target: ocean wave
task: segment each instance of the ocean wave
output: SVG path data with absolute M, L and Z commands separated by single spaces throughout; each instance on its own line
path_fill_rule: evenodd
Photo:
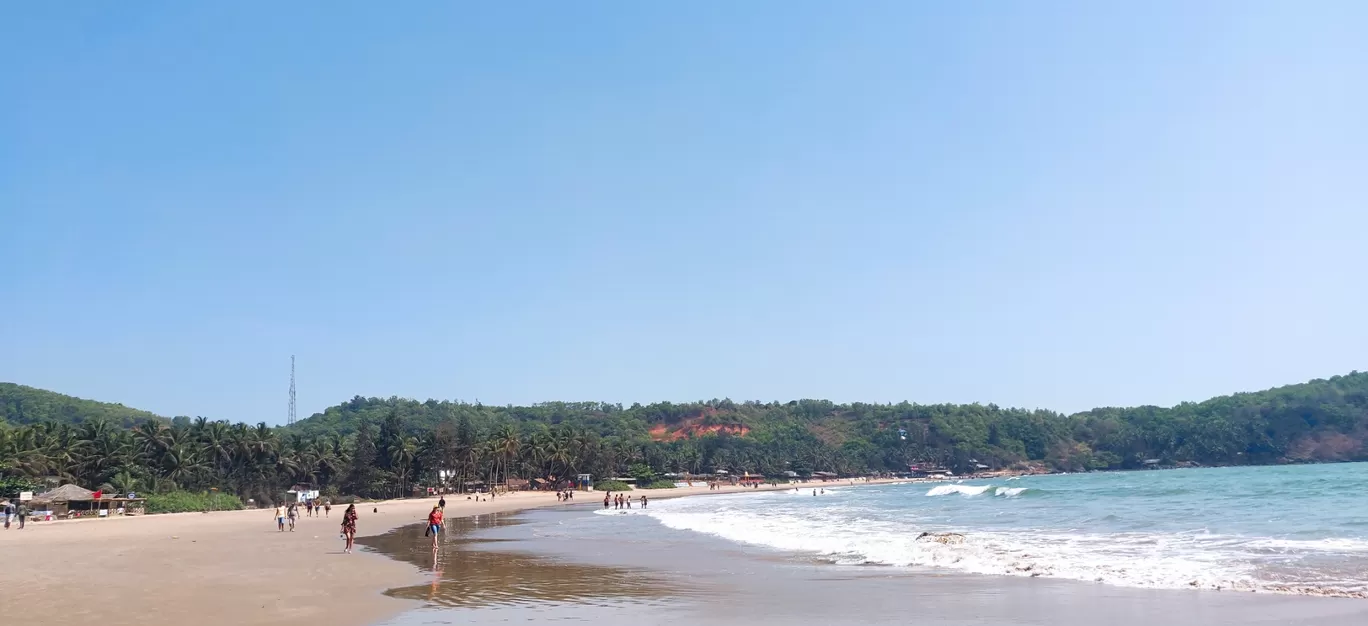
M 1266 576 L 1251 559 L 1261 542 L 1202 534 L 1122 533 L 1102 534 L 1036 531 L 980 531 L 930 526 L 914 529 L 907 523 L 856 517 L 856 510 L 819 508 L 805 511 L 774 511 L 772 507 L 700 506 L 677 500 L 682 506 L 648 510 L 645 514 L 669 528 L 702 533 L 742 543 L 819 556 L 838 564 L 944 568 L 965 573 L 1058 578 L 1128 587 L 1252 591 L 1314 595 L 1368 597 L 1368 584 L 1353 583 L 1353 576 L 1332 582 Z M 963 534 L 963 542 L 917 541 L 923 531 Z M 991 486 L 940 485 L 942 495 L 986 492 Z M 1350 546 L 1332 541 L 1321 543 L 1322 548 L 1343 550 Z M 1267 541 L 1262 547 L 1309 548 Z
M 929 497 L 934 497 L 950 495 L 959 495 L 971 497 L 982 495 L 991 491 L 994 496 L 1003 497 L 1017 497 L 1035 490 L 1025 487 L 996 487 L 992 485 L 975 486 L 956 484 L 934 486 L 925 495 Z
M 931 497 L 957 494 L 967 496 L 975 496 L 983 494 L 993 486 L 989 485 L 977 486 L 972 486 L 956 484 L 950 484 L 946 485 L 939 485 L 930 489 L 925 495 Z

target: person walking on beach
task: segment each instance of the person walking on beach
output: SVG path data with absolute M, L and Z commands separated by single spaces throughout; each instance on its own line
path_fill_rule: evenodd
M 432 537 L 432 546 L 434 551 L 438 549 L 438 536 L 443 524 L 443 513 L 440 507 L 434 506 L 428 517 L 429 530 Z
M 22 530 L 25 526 L 27 516 L 29 512 L 27 505 L 21 502 L 17 508 L 18 524 L 18 528 Z
M 7 531 L 10 527 L 15 513 L 15 507 L 10 501 L 5 501 L 3 512 L 4 518 L 4 527 Z
M 325 517 L 326 517 L 330 514 L 331 504 L 330 506 L 330 501 L 325 501 L 324 505 L 324 509 Z
M 287 510 L 287 514 L 290 532 L 294 532 L 298 513 L 298 506 L 295 504 L 290 504 Z
M 446 504 L 444 497 L 444 496 L 439 498 L 438 507 L 444 511 Z
M 275 510 L 275 516 L 278 526 L 278 531 L 283 532 L 285 529 L 285 505 L 278 505 Z
M 345 544 L 344 553 L 352 553 L 354 543 L 354 539 L 357 529 L 357 515 L 354 504 L 350 504 L 345 511 L 341 527 L 341 532 L 345 540 Z

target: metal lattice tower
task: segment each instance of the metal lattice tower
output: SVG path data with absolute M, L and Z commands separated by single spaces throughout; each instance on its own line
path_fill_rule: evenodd
M 296 394 L 295 371 L 295 356 L 291 355 L 291 370 L 289 394 L 289 403 L 287 425 L 293 425 L 296 420 Z

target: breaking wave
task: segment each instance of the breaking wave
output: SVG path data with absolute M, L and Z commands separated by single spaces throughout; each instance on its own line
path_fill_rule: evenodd
M 991 491 L 994 496 L 1007 497 L 1018 497 L 1032 490 L 1026 487 L 995 487 L 991 485 L 976 486 L 955 484 L 933 486 L 925 495 L 929 497 L 952 495 L 959 495 L 972 497 L 982 495 Z
M 1136 496 L 1147 487 L 1118 486 L 1100 477 L 1068 477 L 1087 489 L 1051 482 L 1048 489 L 1039 489 L 1033 480 L 1029 486 L 938 484 L 923 493 L 927 498 L 907 498 L 928 487 L 923 483 L 842 490 L 837 498 L 786 498 L 779 494 L 728 495 L 658 501 L 642 513 L 669 528 L 706 534 L 732 541 L 817 556 L 845 565 L 873 564 L 917 568 L 940 568 L 964 573 L 1056 578 L 1142 588 L 1233 590 L 1368 598 L 1368 535 L 1312 535 L 1305 519 L 1289 512 L 1290 526 L 1271 526 L 1270 502 L 1252 502 L 1243 514 L 1249 526 L 1217 533 L 1233 509 L 1179 495 Z M 939 533 L 955 534 L 956 541 L 936 541 Z

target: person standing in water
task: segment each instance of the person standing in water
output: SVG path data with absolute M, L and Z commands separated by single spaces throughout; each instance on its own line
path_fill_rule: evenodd
M 429 530 L 432 537 L 432 546 L 434 551 L 438 549 L 438 536 L 443 524 L 443 513 L 440 507 L 434 506 L 428 517 Z
M 354 504 L 350 504 L 345 511 L 341 527 L 341 532 L 345 540 L 345 545 L 344 552 L 349 554 L 353 551 L 354 539 L 357 529 L 357 515 Z
M 647 507 L 647 502 L 648 502 L 647 498 L 644 494 L 640 496 L 640 500 L 641 508 L 643 509 Z
M 605 510 L 609 509 L 610 503 L 610 493 L 605 493 L 603 504 Z
M 278 505 L 275 509 L 274 514 L 278 527 L 278 531 L 283 532 L 285 529 L 285 505 Z

